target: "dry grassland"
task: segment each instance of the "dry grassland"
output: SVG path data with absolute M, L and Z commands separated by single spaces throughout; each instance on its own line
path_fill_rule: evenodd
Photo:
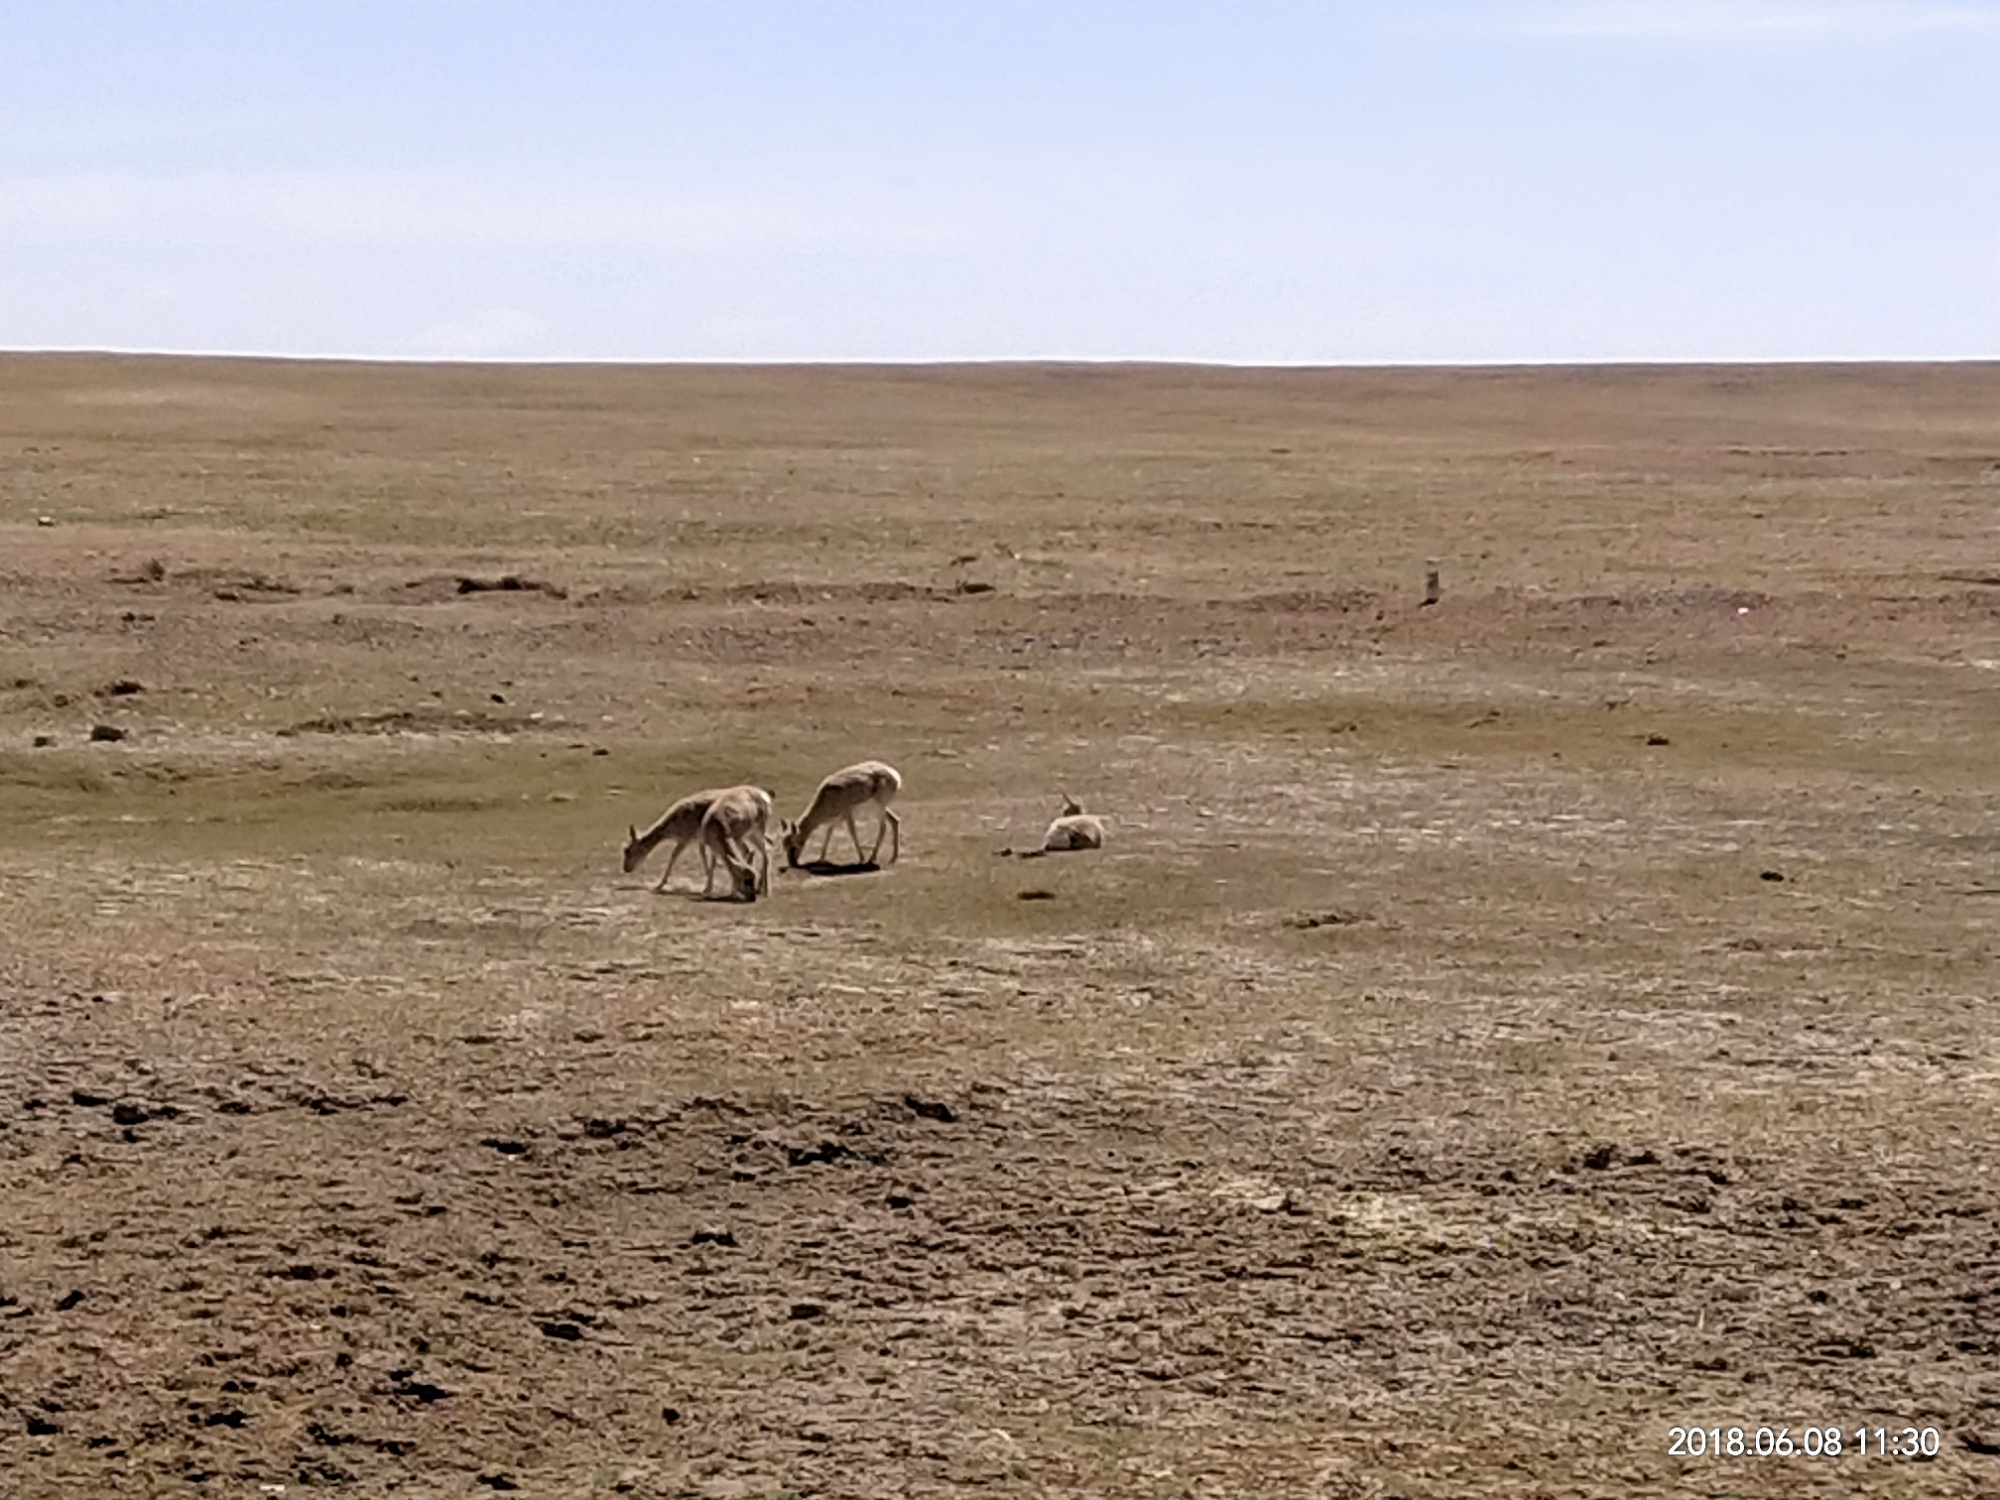
M 14 356 L 0 358 L 0 1491 L 12 1499 L 180 1495 L 633 1496 L 1960 1496 L 2000 1490 L 2000 1050 L 1994 1024 L 2000 792 L 2000 369 L 1989 367 L 1287 373 L 1172 369 L 500 369 Z M 693 787 L 752 780 L 795 816 L 824 772 L 867 756 L 904 771 L 902 862 L 852 879 L 783 873 L 767 902 L 705 902 L 618 869 L 623 832 Z M 1841 1427 L 1840 1459 L 1675 1458 L 1671 1426 Z M 1105 851 L 1024 862 L 1063 786 L 1110 822 Z M 1861 1428 L 1937 1428 L 1934 1460 L 1855 1455 Z M 1427 556 L 1442 560 L 1443 602 L 1421 605 Z

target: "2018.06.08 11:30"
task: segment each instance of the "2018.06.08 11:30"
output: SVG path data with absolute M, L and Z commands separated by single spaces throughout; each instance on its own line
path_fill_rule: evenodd
M 1755 1428 L 1676 1426 L 1669 1429 L 1669 1456 L 1692 1458 L 1797 1458 L 1818 1459 L 1847 1457 L 1936 1458 L 1943 1444 L 1937 1427 L 1871 1428 L 1859 1425 L 1850 1431 L 1834 1426 L 1805 1426 L 1795 1435 L 1790 1427 L 1759 1426 Z

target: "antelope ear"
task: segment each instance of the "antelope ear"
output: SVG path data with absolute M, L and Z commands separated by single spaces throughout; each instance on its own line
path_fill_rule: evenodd
M 638 837 L 635 825 L 628 825 L 628 843 L 637 843 Z

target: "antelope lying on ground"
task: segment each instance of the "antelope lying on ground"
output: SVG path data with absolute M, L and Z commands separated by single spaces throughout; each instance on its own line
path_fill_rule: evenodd
M 1062 794 L 1065 813 L 1052 821 L 1046 832 L 1042 848 L 1044 852 L 1057 852 L 1098 849 L 1104 845 L 1105 828 L 1101 818 L 1087 813 L 1065 790 Z
M 736 896 L 751 901 L 770 888 L 770 817 L 775 803 L 770 793 L 755 787 L 743 786 L 716 793 L 699 826 L 699 836 L 710 875 L 703 895 L 712 895 L 714 870 L 717 861 L 728 870 Z
M 854 842 L 857 858 L 867 864 L 875 863 L 885 835 L 891 839 L 891 863 L 900 856 L 900 820 L 890 805 L 901 789 L 902 777 L 893 767 L 878 761 L 865 761 L 832 773 L 821 783 L 811 804 L 797 823 L 783 825 L 783 838 L 789 865 L 799 866 L 801 855 L 811 834 L 823 828 L 827 831 L 820 854 L 822 863 L 826 858 L 836 822 L 844 822 Z M 871 804 L 877 808 L 880 816 L 874 848 L 863 854 L 854 813 Z

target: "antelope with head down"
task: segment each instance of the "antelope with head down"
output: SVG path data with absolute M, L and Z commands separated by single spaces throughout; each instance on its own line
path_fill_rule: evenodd
M 752 901 L 770 889 L 770 820 L 774 805 L 773 794 L 758 787 L 742 786 L 723 791 L 714 798 L 700 823 L 698 835 L 709 864 L 709 880 L 703 895 L 712 895 L 713 876 L 717 863 L 727 869 L 737 899 Z
M 857 858 L 867 865 L 875 864 L 885 837 L 891 842 L 890 862 L 894 862 L 900 854 L 900 820 L 891 805 L 902 787 L 902 777 L 893 767 L 878 761 L 865 761 L 830 774 L 819 786 L 811 803 L 796 824 L 784 823 L 782 835 L 788 863 L 797 868 L 812 833 L 825 829 L 819 860 L 825 861 L 836 824 L 844 824 L 854 842 Z M 864 852 L 854 814 L 869 805 L 878 809 L 879 817 L 874 846 Z
M 666 891 L 676 861 L 689 844 L 696 844 L 704 865 L 705 893 L 713 892 L 714 874 L 720 849 L 731 841 L 736 820 L 743 816 L 743 799 L 736 794 L 751 794 L 749 801 L 763 809 L 762 821 L 758 826 L 756 847 L 748 851 L 753 857 L 762 850 L 764 874 L 761 884 L 768 889 L 768 822 L 774 804 L 770 792 L 754 787 L 742 786 L 701 791 L 675 801 L 645 832 L 629 827 L 622 861 L 625 872 L 634 873 L 660 843 L 673 842 L 664 872 L 654 888 L 657 893 Z M 718 802 L 733 798 L 732 810 L 724 814 L 722 839 L 710 838 L 705 832 L 708 816 Z

